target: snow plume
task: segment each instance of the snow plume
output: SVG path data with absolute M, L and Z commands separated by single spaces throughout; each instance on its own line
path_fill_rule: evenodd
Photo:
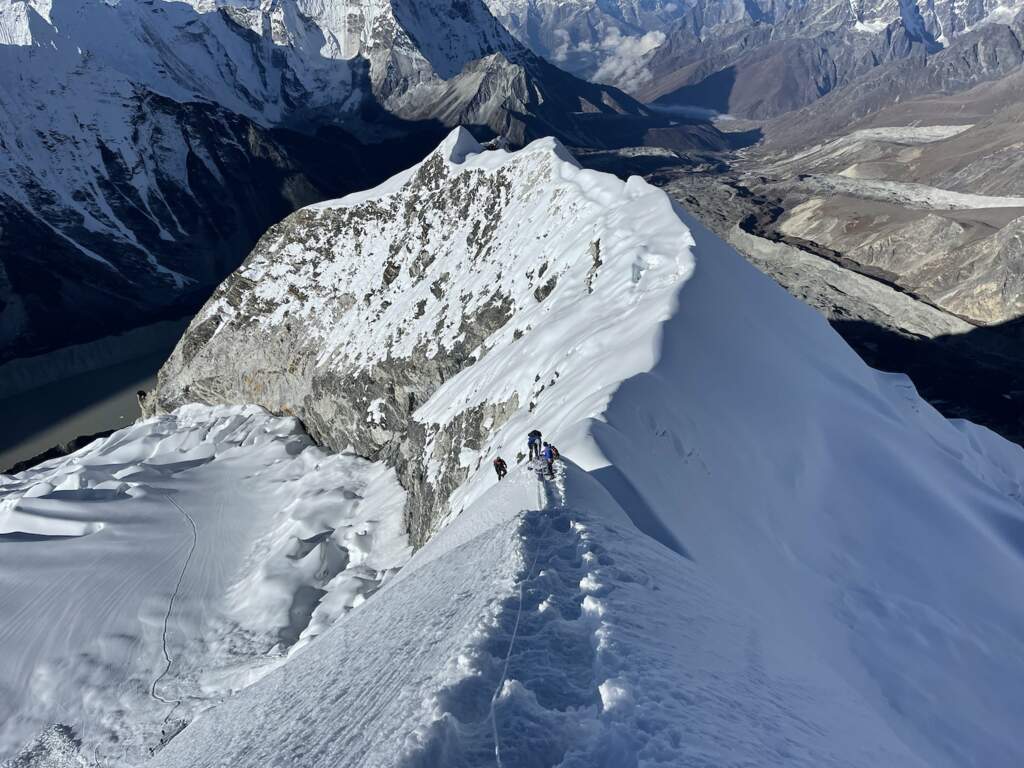
M 646 84 L 652 77 L 646 65 L 646 56 L 665 42 L 666 36 L 663 31 L 651 31 L 639 36 L 624 35 L 617 27 L 610 27 L 597 47 L 601 56 L 601 62 L 593 78 L 597 82 L 612 84 L 627 91 L 634 90 Z

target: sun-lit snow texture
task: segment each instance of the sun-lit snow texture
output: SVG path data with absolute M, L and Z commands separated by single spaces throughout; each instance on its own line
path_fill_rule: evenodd
M 664 262 L 695 260 L 695 269 L 678 273 L 675 311 L 660 325 L 656 306 L 615 323 L 613 316 L 630 306 L 611 291 L 624 269 L 602 271 L 593 308 L 568 289 L 544 309 L 544 318 L 515 348 L 510 326 L 494 335 L 482 360 L 445 384 L 416 416 L 444 423 L 445 413 L 536 380 L 525 407 L 492 436 L 482 455 L 515 452 L 528 428 L 539 425 L 565 453 L 603 482 L 640 528 L 694 559 L 702 571 L 746 607 L 769 608 L 774 620 L 871 702 L 911 750 L 932 765 L 1014 765 L 1024 759 L 1017 732 L 1024 686 L 1024 609 L 1007 586 L 1024 579 L 1024 452 L 985 429 L 948 421 L 920 399 L 907 377 L 870 370 L 820 317 L 743 261 L 731 248 L 652 191 L 629 233 Z M 455 496 L 455 509 L 485 493 L 492 481 L 486 461 Z
M 555 139 L 539 140 L 520 152 L 484 151 L 466 130 L 457 128 L 423 163 L 369 191 L 312 206 L 299 213 L 300 242 L 293 231 L 276 234 L 237 273 L 253 287 L 241 303 L 222 289 L 193 323 L 216 317 L 222 325 L 250 321 L 270 331 L 288 322 L 303 322 L 324 363 L 369 365 L 390 358 L 401 358 L 424 346 L 429 357 L 451 349 L 461 341 L 467 320 L 494 303 L 511 305 L 515 319 L 478 351 L 483 358 L 494 348 L 508 348 L 526 333 L 533 340 L 523 347 L 541 347 L 562 358 L 572 354 L 561 342 L 569 332 L 578 337 L 580 313 L 605 317 L 606 329 L 650 338 L 652 324 L 667 316 L 672 290 L 693 267 L 688 253 L 673 240 L 686 230 L 658 228 L 658 221 L 673 216 L 669 199 L 638 177 L 624 184 L 610 175 L 583 169 Z M 511 371 L 486 392 L 460 393 L 504 400 L 518 385 L 524 402 L 534 386 L 523 371 Z M 407 206 L 434 217 L 417 232 L 406 231 L 402 218 L 379 215 Z M 451 193 L 465 188 L 488 196 L 475 199 Z M 624 311 L 642 322 L 614 325 Z M 336 217 L 344 217 L 341 227 L 332 226 Z M 451 301 L 436 296 L 439 286 Z M 360 226 L 363 219 L 374 222 L 372 228 Z
M 273 417 L 260 408 L 187 406 L 171 415 L 141 422 L 76 452 L 14 476 L 0 476 L 0 759 L 7 758 L 50 723 L 67 725 L 83 743 L 82 756 L 108 765 L 137 764 L 185 725 L 202 708 L 264 675 L 377 590 L 409 557 L 402 521 L 404 494 L 389 469 L 349 455 L 328 456 L 314 446 L 294 418 Z
M 400 577 L 320 639 L 317 657 L 302 655 L 197 723 L 162 754 L 160 765 L 849 765 L 1015 766 L 1024 760 L 1017 733 L 1024 687 L 1024 611 L 1012 586 L 1024 580 L 1024 452 L 968 422 L 949 422 L 921 400 L 906 377 L 869 370 L 816 312 L 795 300 L 646 183 L 580 170 L 557 142 L 538 142 L 517 153 L 483 152 L 457 132 L 428 161 L 375 190 L 303 212 L 272 237 L 274 258 L 260 248 L 244 269 L 244 309 L 220 296 L 206 310 L 240 317 L 185 346 L 244 379 L 248 337 L 269 339 L 286 325 L 311 338 L 326 371 L 403 359 L 425 344 L 436 357 L 458 342 L 462 315 L 496 293 L 507 297 L 507 317 L 411 416 L 438 446 L 472 409 L 503 402 L 469 446 L 425 454 L 411 472 L 437 478 L 456 462 L 466 474 L 436 517 L 441 526 Z M 573 462 L 564 488 L 544 492 L 525 470 L 497 486 L 489 460 L 498 453 L 515 464 L 535 426 Z M 201 385 L 215 394 L 215 370 L 181 357 L 161 386 Z M 401 408 L 386 399 L 361 410 L 360 426 L 387 412 L 389 429 L 400 429 Z M 315 225 L 374 212 L 383 223 L 352 229 Z M 411 231 L 387 212 L 409 208 L 435 224 Z M 257 392 L 302 400 L 302 382 L 284 380 Z M 464 244 L 486 227 L 488 248 L 471 257 Z M 495 191 L 497 205 L 482 195 L 445 192 L 462 187 Z M 445 281 L 445 302 L 428 289 L 444 273 Z M 419 257 L 421 273 L 405 271 Z
M 365 608 L 348 616 L 317 642 L 316 653 L 301 654 L 239 696 L 206 714 L 156 758 L 155 766 L 276 765 L 435 768 L 439 766 L 567 766 L 616 768 L 633 765 L 922 765 L 856 693 L 777 624 L 769 612 L 753 612 L 734 603 L 691 562 L 638 531 L 600 484 L 572 465 L 556 481 L 544 482 L 528 469 L 518 470 L 440 533 Z

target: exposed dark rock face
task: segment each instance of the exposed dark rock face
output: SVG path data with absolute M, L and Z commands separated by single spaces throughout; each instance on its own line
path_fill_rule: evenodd
M 722 39 L 694 40 L 686 29 L 673 30 L 666 44 L 652 53 L 648 65 L 653 77 L 638 94 L 667 107 L 689 105 L 753 119 L 770 118 L 810 104 L 884 63 L 926 53 L 929 45 L 911 36 L 900 22 L 895 22 L 878 34 L 861 34 L 846 28 L 831 29 L 812 36 L 785 28 L 764 26 L 752 28 Z

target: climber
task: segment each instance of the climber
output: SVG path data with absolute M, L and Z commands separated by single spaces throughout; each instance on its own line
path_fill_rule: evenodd
M 530 461 L 540 458 L 541 450 L 542 434 L 539 430 L 533 429 L 528 435 L 528 441 L 529 457 Z
M 507 475 L 507 463 L 499 456 L 494 459 L 493 463 L 499 482 Z
M 543 446 L 542 456 L 546 464 L 549 477 L 554 477 L 553 464 L 559 457 L 559 452 L 554 446 L 544 441 Z

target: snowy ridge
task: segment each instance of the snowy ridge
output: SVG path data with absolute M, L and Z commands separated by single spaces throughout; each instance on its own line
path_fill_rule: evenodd
M 519 470 L 430 542 L 370 604 L 318 644 L 318 652 L 290 660 L 291 680 L 276 674 L 209 714 L 157 758 L 156 766 L 217 764 L 204 753 L 222 736 L 229 741 L 220 754 L 240 756 L 246 766 L 280 761 L 285 751 L 299 751 L 303 765 L 325 766 L 338 759 L 365 766 L 550 765 L 612 767 L 626 765 L 681 765 L 691 761 L 789 760 L 795 764 L 824 765 L 838 752 L 850 763 L 920 765 L 830 673 L 801 658 L 760 618 L 734 605 L 690 563 L 638 532 L 612 498 L 581 470 L 569 464 L 554 483 L 543 482 L 530 470 Z M 338 713 L 333 726 L 358 737 L 339 748 L 329 729 L 297 730 L 288 723 L 319 718 L 326 709 Z M 807 721 L 822 722 L 821 708 L 830 710 L 829 736 L 807 737 Z M 356 646 L 364 651 L 360 664 L 346 664 L 343 655 Z M 373 734 L 359 734 L 364 712 L 373 712 Z M 384 679 L 373 675 L 383 662 L 393 671 Z
M 268 231 L 244 265 L 220 287 L 197 317 L 160 375 L 160 384 L 147 407 L 164 410 L 198 397 L 211 402 L 259 402 L 271 409 L 297 413 L 322 442 L 339 450 L 353 445 L 362 455 L 414 457 L 401 481 L 418 486 L 409 515 L 414 544 L 422 544 L 446 514 L 448 497 L 483 460 L 480 441 L 563 379 L 589 381 L 590 392 L 566 418 L 597 417 L 621 377 L 644 371 L 656 360 L 656 325 L 671 315 L 674 292 L 693 270 L 685 231 L 664 194 L 637 177 L 626 182 L 579 167 L 557 140 L 541 139 L 518 152 L 484 151 L 460 128 L 417 167 L 368 192 L 305 209 Z M 440 385 L 469 364 L 479 374 L 472 386 L 428 401 Z M 502 361 L 532 355 L 536 368 L 507 368 Z M 578 328 L 590 327 L 593 334 L 580 344 Z M 516 456 L 511 438 L 496 445 Z M 422 425 L 409 432 L 410 418 Z
M 409 551 L 401 524 L 404 496 L 391 471 L 352 456 L 327 456 L 314 446 L 294 419 L 273 417 L 255 406 L 211 408 L 190 405 L 171 415 L 139 423 L 67 456 L 12 476 L 0 476 L 0 607 L 8 619 L 0 630 L 0 759 L 9 757 L 43 726 L 62 722 L 83 741 L 83 756 L 110 765 L 137 764 L 171 738 L 203 708 L 260 678 L 369 596 L 408 559 Z
M 1021 449 L 970 423 L 950 423 L 919 398 L 907 378 L 868 369 L 816 312 L 798 303 L 648 184 L 580 170 L 558 143 L 542 140 L 518 152 L 482 151 L 458 131 L 421 164 L 372 191 L 298 213 L 271 231 L 193 324 L 162 374 L 155 402 L 166 408 L 187 398 L 250 400 L 298 413 L 326 439 L 394 461 L 409 488 L 408 525 L 426 541 L 397 579 L 320 638 L 316 655 L 299 656 L 174 739 L 157 764 L 182 767 L 225 764 L 516 765 L 537 754 L 542 765 L 740 764 L 765 760 L 800 765 L 1014 765 L 1022 758 L 1014 713 L 1024 677 L 1024 615 L 1006 586 L 1023 579 L 1024 459 Z M 489 461 L 495 454 L 520 464 L 524 434 L 539 426 L 567 458 L 565 485 L 541 489 L 525 467 L 497 485 Z M 294 707 L 302 727 L 281 720 Z
M 646 319 L 666 313 L 671 289 L 692 270 L 692 262 L 676 240 L 687 237 L 684 227 L 671 225 L 671 205 L 661 192 L 636 177 L 625 185 L 610 176 L 582 169 L 556 139 L 538 140 L 516 154 L 501 150 L 485 153 L 468 132 L 458 128 L 424 163 L 372 190 L 301 210 L 299 229 L 269 236 L 237 274 L 254 285 L 250 297 L 238 306 L 222 291 L 199 313 L 195 325 L 216 317 L 223 326 L 238 322 L 257 305 L 273 309 L 253 318 L 264 330 L 279 327 L 288 319 L 301 320 L 319 351 L 319 364 L 370 366 L 385 359 L 406 357 L 425 346 L 428 358 L 450 349 L 461 340 L 464 322 L 495 301 L 511 304 L 517 320 L 479 350 L 481 359 L 493 348 L 511 345 L 514 333 L 550 336 L 553 328 L 574 329 L 578 311 L 600 312 L 598 301 L 584 301 L 602 285 L 606 306 L 613 296 L 618 325 L 619 311 L 642 313 Z M 397 210 L 409 205 L 425 213 L 421 231 L 399 236 L 406 222 L 390 218 L 355 242 L 331 237 L 329 222 L 336 217 L 355 221 L 366 212 Z M 470 203 L 476 210 L 460 222 L 449 221 L 447 210 L 430 211 L 447 186 L 489 189 L 491 198 Z M 515 393 L 525 403 L 535 382 L 506 379 L 486 396 L 503 401 Z M 543 288 L 555 296 L 573 297 L 574 317 L 558 318 L 535 294 Z M 441 302 L 434 294 L 433 277 L 451 285 L 459 302 Z M 381 289 L 380 264 L 394 262 L 399 272 Z M 367 299 L 339 309 L 336 297 L 341 292 Z M 642 238 L 643 223 L 670 222 Z M 415 259 L 433 261 L 440 252 L 445 258 L 416 269 Z M 483 219 L 489 219 L 488 231 L 479 235 Z M 416 312 L 421 301 L 428 309 Z M 358 258 L 344 258 L 354 250 Z

